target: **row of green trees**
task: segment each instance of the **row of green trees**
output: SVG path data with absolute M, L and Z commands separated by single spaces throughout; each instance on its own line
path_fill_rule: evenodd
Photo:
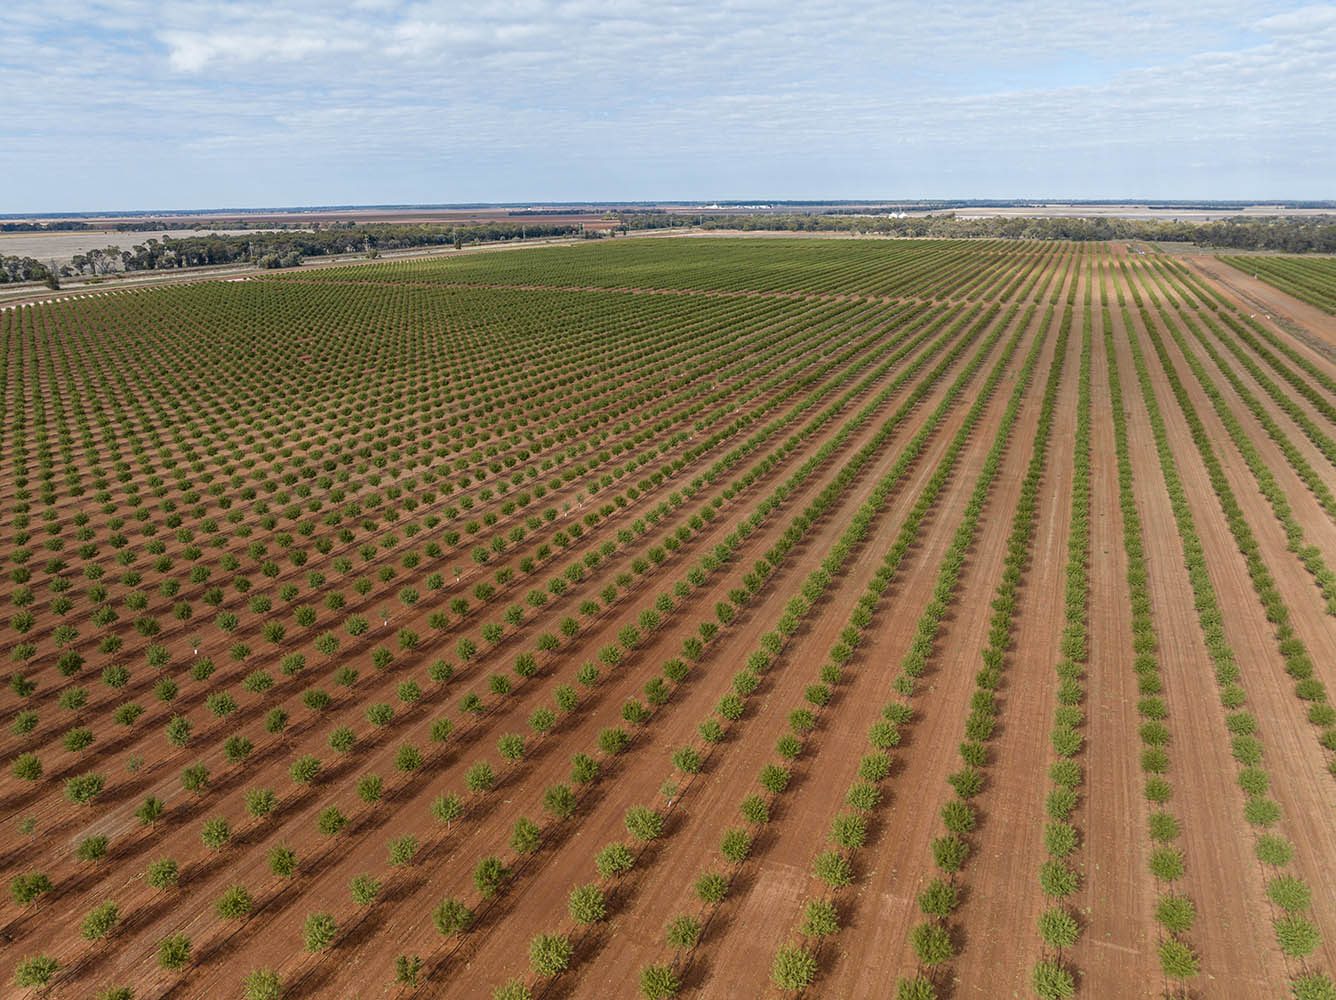
M 837 894 L 854 879 L 853 857 L 864 844 L 869 820 L 883 796 L 877 785 L 890 771 L 889 751 L 899 742 L 899 726 L 910 720 L 910 706 L 897 702 L 887 705 L 883 720 L 875 724 L 868 735 L 872 750 L 860 764 L 859 775 L 846 796 L 847 809 L 832 818 L 829 836 L 830 848 L 815 858 L 813 873 L 825 886 L 825 895 L 807 900 L 799 932 L 806 941 L 785 944 L 776 952 L 771 977 L 782 989 L 803 989 L 814 981 L 817 971 L 814 943 L 839 931 Z M 850 623 L 830 652 L 830 662 L 821 667 L 821 683 L 809 686 L 804 695 L 808 704 L 794 710 L 789 717 L 794 733 L 780 739 L 779 754 L 786 758 L 816 724 L 820 707 L 829 697 L 828 685 L 838 680 L 843 666 L 849 662 L 861 631 L 871 624 L 873 609 L 916 538 L 924 517 L 932 509 L 1032 316 L 1033 306 L 1025 315 L 917 501 L 897 535 L 896 541 L 850 617 Z M 1015 321 L 1015 307 L 1000 321 L 994 338 Z M 1040 347 L 1037 341 L 1027 358 L 1026 373 L 1033 367 Z M 910 443 L 901 458 L 913 456 L 922 442 L 921 438 Z M 1025 379 L 1021 379 L 1013 399 L 1020 397 Z M 932 424 L 941 409 L 924 423 Z
M 1155 396 L 1150 372 L 1137 336 L 1129 338 L 1142 397 L 1147 409 L 1164 479 L 1181 540 L 1198 618 L 1227 714 L 1226 725 L 1234 758 L 1240 767 L 1238 782 L 1248 797 L 1243 816 L 1249 824 L 1267 831 L 1281 821 L 1279 806 L 1267 796 L 1271 780 L 1262 765 L 1264 752 L 1255 716 L 1243 709 L 1246 699 L 1241 670 L 1224 630 L 1224 617 L 1207 566 L 1207 560 L 1176 465 L 1166 426 Z M 1259 597 L 1277 628 L 1277 640 L 1288 660 L 1307 657 L 1303 644 L 1285 622 L 1288 615 L 1258 553 L 1257 547 L 1210 444 L 1180 381 L 1163 354 L 1163 344 L 1136 285 L 1128 283 L 1146 331 L 1161 358 L 1162 367 L 1184 416 L 1230 527 L 1249 562 L 1249 570 Z M 1302 964 L 1321 941 L 1318 929 L 1302 914 L 1309 909 L 1311 891 L 1295 876 L 1276 876 L 1269 881 L 1269 893 L 1281 914 L 1272 921 L 1279 949 Z M 1266 832 L 1259 835 L 1254 845 L 1259 861 L 1278 870 L 1290 865 L 1294 848 L 1282 835 Z M 1336 987 L 1326 973 L 1301 967 L 1301 973 L 1291 980 L 1291 991 L 1301 1000 L 1331 997 Z M 1181 853 L 1165 846 L 1152 854 L 1152 870 L 1158 877 L 1181 876 Z M 1120 298 L 1125 329 L 1134 330 L 1129 311 Z M 1285 903 L 1275 902 L 1277 894 Z
M 1080 924 L 1069 900 L 1079 886 L 1077 851 L 1083 837 L 1075 815 L 1085 777 L 1080 761 L 1084 748 L 1084 673 L 1088 655 L 1087 629 L 1089 595 L 1091 454 L 1091 414 L 1090 373 L 1093 325 L 1091 260 L 1087 258 L 1085 293 L 1083 312 L 1066 561 L 1064 568 L 1064 614 L 1056 673 L 1056 703 L 1049 739 L 1056 758 L 1048 771 L 1052 786 L 1046 796 L 1043 841 L 1047 857 L 1038 870 L 1038 882 L 1047 904 L 1038 921 L 1042 955 L 1031 968 L 1031 986 L 1043 1000 L 1058 1000 L 1073 994 L 1076 982 L 1062 955 L 1079 940 Z M 1064 319 L 1064 333 L 1069 329 L 1076 288 L 1075 279 L 1069 291 Z
M 1143 744 L 1141 767 L 1147 776 L 1144 795 L 1148 806 L 1147 826 L 1154 848 L 1148 870 L 1157 885 L 1156 917 L 1159 931 L 1158 952 L 1162 974 L 1182 992 L 1188 991 L 1187 981 L 1199 974 L 1199 962 L 1188 936 L 1196 921 L 1196 908 L 1190 896 L 1178 885 L 1186 871 L 1186 853 L 1174 843 L 1181 837 L 1181 823 L 1169 810 L 1174 788 L 1168 776 L 1171 764 L 1169 714 L 1163 691 L 1143 531 L 1135 494 L 1127 421 L 1103 259 L 1100 267 L 1103 334 L 1119 482 L 1119 495 L 1131 619 L 1131 638 L 1138 692 L 1137 712 L 1142 721 L 1140 733 Z

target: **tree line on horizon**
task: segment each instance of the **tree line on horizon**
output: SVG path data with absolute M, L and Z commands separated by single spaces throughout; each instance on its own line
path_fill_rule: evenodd
M 903 218 L 836 214 L 678 215 L 646 213 L 620 216 L 625 229 L 636 230 L 693 226 L 709 230 L 723 229 L 810 232 L 851 232 L 904 237 L 973 238 L 1091 241 L 1129 240 L 1191 243 L 1203 247 L 1276 251 L 1290 253 L 1336 253 L 1336 223 L 1317 218 L 1269 217 L 1224 220 L 1201 223 L 1173 220 L 1145 220 L 1121 218 L 1041 217 L 956 218 L 952 213 Z

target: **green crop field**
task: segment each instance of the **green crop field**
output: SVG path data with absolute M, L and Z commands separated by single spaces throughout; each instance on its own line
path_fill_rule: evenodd
M 1219 259 L 1244 272 L 1253 274 L 1272 285 L 1330 313 L 1336 314 L 1336 259 L 1269 256 L 1221 256 Z
M 1336 371 L 1174 258 L 1102 243 L 666 237 L 313 269 L 255 278 L 86 294 L 0 311 L 0 622 L 4 982 L 74 998 L 293 997 L 892 997 L 1336 996 L 1336 899 L 1330 892 L 1336 641 Z

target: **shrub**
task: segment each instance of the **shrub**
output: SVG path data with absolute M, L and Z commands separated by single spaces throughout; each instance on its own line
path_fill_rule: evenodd
M 1190 899 L 1184 896 L 1170 894 L 1160 897 L 1157 903 L 1156 912 L 1156 920 L 1170 932 L 1179 934 L 1188 932 L 1195 921 L 1195 907 Z
M 337 807 L 329 806 L 322 810 L 317 817 L 317 829 L 323 834 L 330 836 L 336 835 L 341 832 L 346 825 L 347 819 Z
M 278 1000 L 282 995 L 282 985 L 278 973 L 270 969 L 256 969 L 246 976 L 243 981 L 245 1000 Z
M 149 886 L 158 890 L 162 890 L 176 886 L 179 878 L 179 870 L 177 862 L 168 858 L 163 858 L 150 863 L 146 871 L 146 881 Z
M 473 874 L 473 881 L 476 889 L 483 898 L 488 899 L 496 895 L 505 880 L 510 873 L 496 856 L 490 856 L 480 860 L 475 867 Z
M 62 966 L 57 959 L 48 955 L 28 956 L 19 962 L 15 968 L 14 985 L 20 988 L 45 987 Z
M 678 949 L 685 949 L 693 947 L 697 941 L 702 929 L 700 921 L 696 918 L 686 914 L 680 914 L 667 924 L 666 931 L 666 941 L 669 946 Z
M 108 838 L 104 835 L 91 835 L 80 840 L 76 847 L 75 855 L 78 860 L 88 862 L 95 862 L 105 857 L 108 849 Z
M 290 777 L 294 783 L 308 785 L 314 782 L 321 769 L 321 761 L 312 755 L 304 755 L 296 760 L 290 767 Z
M 100 941 L 107 937 L 112 931 L 120 919 L 118 903 L 111 901 L 107 901 L 92 909 L 85 918 L 81 926 L 81 936 L 87 941 Z
M 1059 950 L 1070 947 L 1074 944 L 1079 933 L 1079 928 L 1074 918 L 1066 911 L 1059 907 L 1053 907 L 1043 912 L 1038 919 L 1038 927 L 1041 937 L 1049 947 Z
M 22 906 L 27 906 L 43 894 L 51 890 L 52 884 L 48 876 L 43 873 L 29 873 L 16 876 L 10 881 L 10 895 L 16 904 Z
M 439 933 L 446 936 L 463 932 L 471 924 L 473 917 L 472 911 L 462 902 L 453 898 L 446 898 L 436 908 L 433 912 L 433 921 Z
M 215 911 L 221 919 L 238 919 L 249 914 L 253 906 L 253 899 L 250 893 L 243 885 L 233 884 L 226 889 L 215 905 Z
M 708 905 L 716 904 L 722 901 L 727 893 L 729 886 L 727 879 L 721 874 L 716 872 L 706 872 L 699 877 L 693 887 L 696 895 L 700 901 Z
M 298 859 L 294 849 L 284 844 L 279 844 L 269 850 L 267 857 L 268 864 L 272 873 L 281 878 L 290 878 L 298 869 Z
M 656 838 L 661 834 L 663 825 L 663 816 L 645 806 L 635 806 L 628 809 L 624 818 L 625 826 L 631 835 L 642 841 L 648 841 Z
M 157 954 L 159 964 L 162 969 L 174 971 L 182 969 L 190 962 L 192 946 L 190 940 L 186 935 L 178 933 L 165 938 L 160 942 Z
M 510 845 L 517 854 L 528 854 L 536 852 L 540 846 L 541 832 L 537 824 L 527 817 L 520 817 L 514 824 Z
M 806 936 L 820 938 L 832 935 L 839 931 L 838 913 L 833 903 L 822 900 L 810 900 L 805 907 L 801 933 Z
M 216 817 L 205 821 L 202 826 L 201 839 L 205 846 L 213 850 L 219 850 L 230 841 L 230 828 L 226 820 L 220 817 Z
M 801 947 L 785 946 L 777 950 L 771 969 L 772 979 L 781 989 L 795 991 L 803 990 L 813 983 L 816 973 L 816 960 L 814 955 Z
M 257 787 L 247 790 L 244 796 L 245 807 L 250 816 L 254 818 L 261 818 L 274 810 L 277 806 L 277 794 L 270 788 Z
M 310 953 L 318 953 L 326 951 L 333 942 L 337 934 L 338 926 L 333 916 L 326 912 L 315 912 L 307 915 L 303 925 L 303 938 L 305 950 Z
M 539 934 L 531 941 L 529 951 L 530 964 L 533 971 L 541 976 L 548 977 L 556 976 L 567 968 L 574 949 L 568 938 L 562 935 Z
M 573 889 L 568 900 L 568 911 L 571 917 L 577 924 L 588 925 L 602 921 L 606 915 L 606 905 L 603 889 L 596 884 L 590 883 Z
M 361 874 L 351 879 L 349 886 L 351 895 L 355 904 L 361 906 L 368 906 L 374 903 L 381 889 L 381 882 L 369 874 Z
M 1311 902 L 1311 890 L 1305 882 L 1292 876 L 1282 876 L 1271 880 L 1267 886 L 1267 894 L 1272 901 L 1288 913 L 1298 913 L 1307 910 Z
M 645 1000 L 667 1000 L 676 996 L 680 988 L 680 982 L 672 968 L 667 965 L 651 965 L 641 971 L 639 983 L 641 997 Z
M 533 994 L 520 979 L 511 979 L 494 990 L 492 994 L 492 1000 L 533 1000 Z
M 746 830 L 734 827 L 724 833 L 721 844 L 720 851 L 724 858 L 731 863 L 740 864 L 750 852 L 752 840 Z
M 1075 995 L 1075 983 L 1073 977 L 1060 963 L 1041 959 L 1032 969 L 1031 982 L 1035 991 L 1042 1000 L 1065 1000 Z
M 634 863 L 634 859 L 629 849 L 623 844 L 614 842 L 606 846 L 596 855 L 595 866 L 598 873 L 603 879 L 610 879 L 618 877 L 629 871 Z
M 1277 941 L 1284 954 L 1295 959 L 1304 959 L 1315 950 L 1321 941 L 1321 936 L 1317 927 L 1305 918 L 1295 915 L 1288 915 L 1272 921 Z
M 1149 861 L 1149 867 L 1152 874 L 1158 879 L 1171 882 L 1181 878 L 1184 873 L 1184 866 L 1183 855 L 1178 849 L 1168 846 L 1159 846 L 1152 851 Z
M 389 855 L 389 865 L 394 866 L 404 866 L 410 864 L 419 849 L 419 844 L 417 838 L 411 834 L 390 840 L 388 847 Z
M 834 851 L 827 851 L 818 855 L 814 861 L 813 870 L 815 876 L 825 883 L 830 889 L 835 890 L 851 884 L 853 880 L 853 873 L 851 864 L 846 858 Z
M 559 820 L 564 820 L 574 813 L 577 804 L 575 796 L 569 787 L 563 784 L 558 784 L 549 787 L 545 790 L 543 800 L 543 807 L 550 815 Z
M 956 887 L 940 879 L 934 879 L 918 897 L 918 902 L 920 909 L 925 915 L 942 919 L 949 915 L 955 908 L 958 902 L 958 891 Z

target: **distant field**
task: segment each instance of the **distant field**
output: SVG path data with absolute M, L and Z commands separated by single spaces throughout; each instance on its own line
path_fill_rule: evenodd
M 1292 257 L 1220 256 L 1221 260 L 1244 272 L 1254 274 L 1274 286 L 1336 316 L 1336 259 L 1330 258 L 1313 259 Z
M 48 974 L 53 997 L 222 998 L 590 998 L 971 998 L 1330 997 L 1335 964 L 1336 748 L 1336 366 L 1264 321 L 1191 260 L 1104 243 L 686 238 L 626 240 L 90 293 L 0 311 L 0 656 L 0 879 L 0 981 L 14 989 Z
M 464 283 L 613 288 L 645 288 L 747 292 L 900 295 L 978 298 L 1000 290 L 995 286 L 1004 276 L 1019 280 L 1021 275 L 1007 270 L 1048 258 L 1052 250 L 1039 243 L 1017 243 L 1013 241 L 914 241 L 797 239 L 780 237 L 766 239 L 721 237 L 623 240 L 540 249 L 499 259 L 460 258 L 452 261 L 395 262 L 288 275 L 293 280 L 430 283 Z
M 32 257 L 42 262 L 53 260 L 58 264 L 68 263 L 74 255 L 113 245 L 128 250 L 136 244 L 145 244 L 149 239 L 180 238 L 205 236 L 212 232 L 224 235 L 266 232 L 258 229 L 164 229 L 166 230 L 126 232 L 110 230 L 106 231 L 56 232 L 46 233 L 0 233 L 0 256 Z

